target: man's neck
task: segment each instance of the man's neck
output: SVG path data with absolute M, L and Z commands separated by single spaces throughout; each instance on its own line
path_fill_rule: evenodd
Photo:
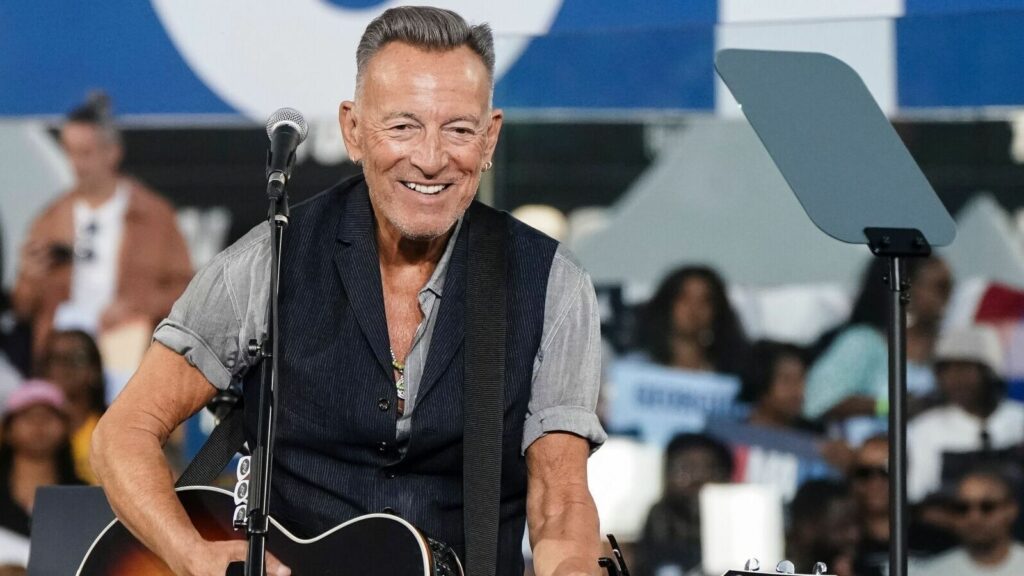
M 984 566 L 997 566 L 1005 562 L 1010 553 L 1011 543 L 1010 539 L 1004 539 L 988 545 L 971 547 L 966 548 L 968 554 L 974 563 Z
M 391 268 L 426 265 L 432 267 L 439 262 L 445 250 L 451 231 L 433 239 L 423 240 L 415 240 L 404 237 L 397 231 L 390 227 L 378 226 L 376 235 L 379 259 L 382 267 Z
M 90 207 L 95 208 L 102 205 L 111 199 L 117 190 L 118 178 L 116 174 L 112 174 L 110 177 L 86 184 L 79 184 L 76 188 L 74 194 L 79 198 L 85 201 Z

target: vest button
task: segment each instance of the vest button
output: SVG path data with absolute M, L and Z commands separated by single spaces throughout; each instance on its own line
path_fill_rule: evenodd
M 378 449 L 379 453 L 384 454 L 386 454 L 389 448 L 389 446 L 387 442 L 380 442 L 378 445 Z
M 386 398 L 379 398 L 377 404 L 379 411 L 387 411 L 390 407 L 390 401 Z
M 388 479 L 392 479 L 396 478 L 397 474 L 393 471 L 389 471 L 385 473 L 385 477 Z

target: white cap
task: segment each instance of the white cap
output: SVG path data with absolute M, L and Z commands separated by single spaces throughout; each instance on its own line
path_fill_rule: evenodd
M 952 361 L 963 361 L 976 362 L 989 367 L 997 374 L 1001 373 L 1003 366 L 1003 354 L 999 336 L 992 327 L 978 325 L 952 328 L 941 336 L 935 351 L 935 362 Z

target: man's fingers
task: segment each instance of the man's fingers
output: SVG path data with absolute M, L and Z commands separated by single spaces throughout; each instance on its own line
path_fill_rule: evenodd
M 266 571 L 268 576 L 291 576 L 291 570 L 272 554 L 268 551 L 265 556 L 266 560 Z M 231 560 L 236 561 L 245 561 L 248 550 L 248 541 L 235 541 L 231 551 Z
M 266 553 L 267 571 L 268 576 L 291 576 L 291 570 L 270 553 Z

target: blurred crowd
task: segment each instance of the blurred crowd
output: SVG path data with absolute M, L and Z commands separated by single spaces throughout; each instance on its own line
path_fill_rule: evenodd
M 632 309 L 631 337 L 607 347 L 608 375 L 599 414 L 612 437 L 602 453 L 616 450 L 615 443 L 657 451 L 661 469 L 642 468 L 642 482 L 629 486 L 633 508 L 642 507 L 636 533 L 624 539 L 633 574 L 656 576 L 701 574 L 709 531 L 702 491 L 709 485 L 765 484 L 776 491 L 782 511 L 784 554 L 806 573 L 820 560 L 839 576 L 870 576 L 887 574 L 889 527 L 887 288 L 883 260 L 875 259 L 864 273 L 848 318 L 809 344 L 751 339 L 729 298 L 729 286 L 713 267 L 688 265 L 669 273 L 645 303 Z M 140 356 L 156 323 L 166 314 L 193 274 L 186 245 L 177 227 L 173 207 L 157 193 L 120 172 L 124 149 L 107 104 L 100 96 L 72 112 L 58 133 L 75 173 L 76 183 L 38 215 L 23 243 L 16 281 L 0 317 L 0 575 L 25 566 L 37 487 L 95 483 L 88 457 L 92 429 Z M 909 543 L 914 567 L 927 574 L 1024 574 L 1018 506 L 1022 493 L 1021 446 L 1024 441 L 1024 408 L 1010 393 L 1005 371 L 1007 332 L 1021 322 L 950 324 L 944 314 L 956 286 L 949 266 L 939 257 L 909 260 L 910 291 L 907 338 L 909 408 L 909 496 L 913 506 Z M 640 410 L 633 421 L 625 402 L 639 396 L 685 415 L 675 419 Z M 656 484 L 658 493 L 645 501 L 640 484 Z M 656 378 L 658 385 L 644 390 L 644 378 Z M 714 400 L 701 399 L 710 390 L 722 391 Z
M 840 576 L 887 575 L 889 547 L 889 490 L 887 302 L 891 295 L 884 279 L 886 260 L 876 258 L 865 271 L 848 319 L 805 346 L 770 340 L 749 341 L 728 296 L 727 284 L 711 267 L 685 266 L 668 274 L 648 302 L 637 310 L 635 342 L 611 362 L 601 414 L 610 433 L 640 445 L 659 444 L 659 429 L 646 422 L 635 427 L 617 417 L 616 408 L 627 403 L 623 396 L 657 397 L 644 384 L 661 390 L 675 382 L 680 390 L 709 371 L 736 380 L 734 405 L 701 423 L 682 419 L 664 449 L 660 496 L 650 508 L 630 550 L 636 574 L 657 576 L 702 574 L 702 538 L 716 536 L 701 515 L 719 513 L 699 497 L 705 485 L 756 482 L 774 484 L 784 505 L 784 552 L 800 572 L 809 572 L 819 560 Z M 955 286 L 951 271 L 939 256 L 912 260 L 906 348 L 908 360 L 908 493 L 911 504 L 910 547 L 912 574 L 1024 574 L 1024 550 L 1018 542 L 1024 534 L 1017 513 L 1023 488 L 1024 405 L 1010 396 L 1003 369 L 1008 334 L 1022 320 L 1011 314 L 1003 322 L 948 325 L 943 316 Z M 822 466 L 805 466 L 796 462 L 818 459 Z M 652 365 L 666 370 L 652 377 Z
M 0 326 L 0 404 L 3 408 L 0 430 L 0 574 L 15 574 L 27 564 L 32 513 L 39 486 L 89 484 L 97 482 L 88 462 L 92 432 L 104 410 L 138 362 L 156 323 L 165 316 L 192 276 L 192 266 L 172 205 L 149 188 L 119 172 L 124 150 L 105 97 L 97 95 L 69 114 L 57 136 L 75 174 L 75 184 L 38 214 L 23 241 L 15 283 L 9 295 L 5 295 Z

